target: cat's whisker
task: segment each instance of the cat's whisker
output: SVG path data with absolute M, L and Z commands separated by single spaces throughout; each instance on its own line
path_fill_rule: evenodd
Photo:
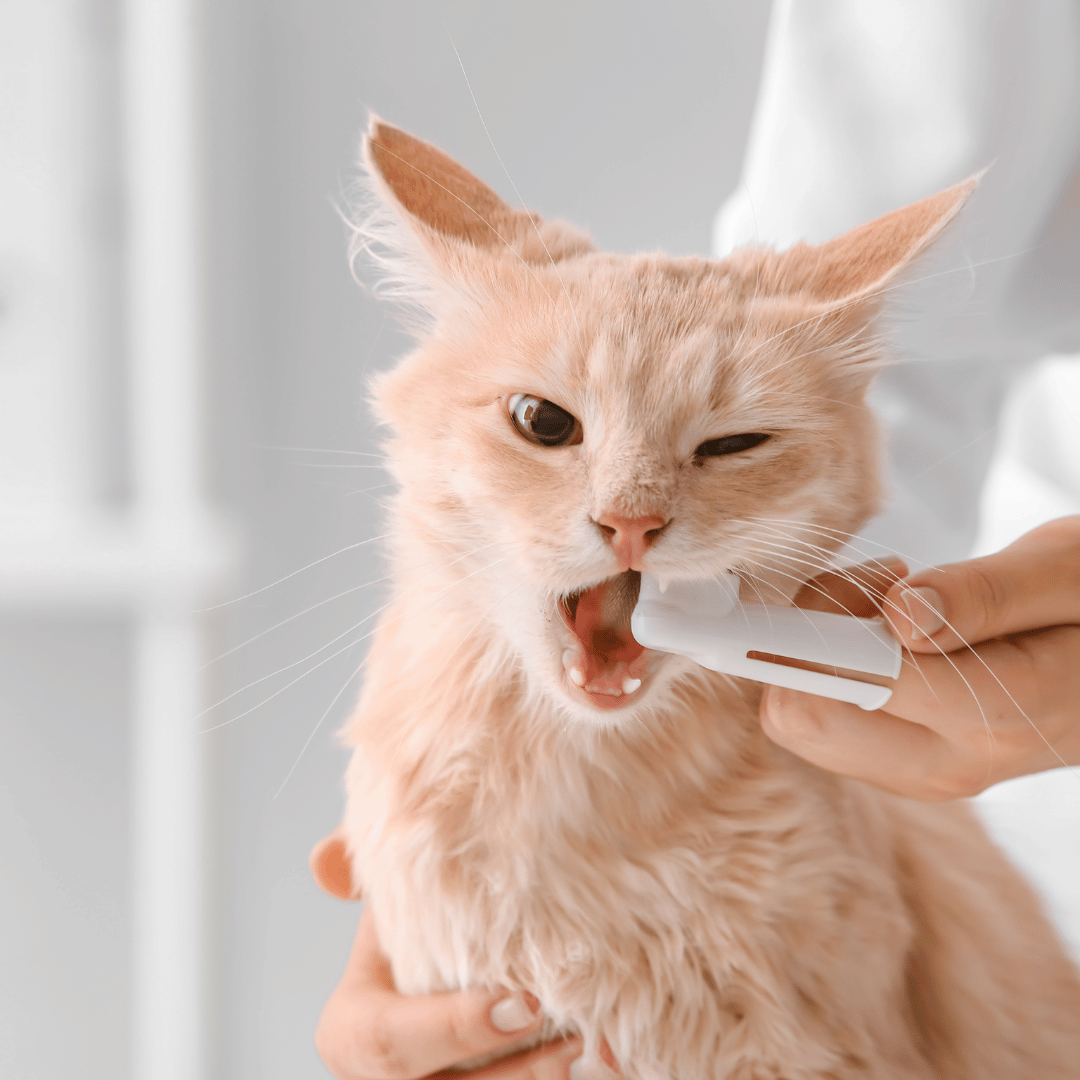
M 958 273 L 971 273 L 976 269 L 1019 258 L 1038 249 L 1030 247 L 1009 254 L 987 258 L 976 262 L 967 261 L 963 266 L 948 268 L 918 277 L 908 278 L 879 290 L 874 295 L 882 295 L 928 281 Z
M 350 497 L 359 495 L 372 497 L 376 503 L 380 503 L 380 497 L 371 496 L 373 492 L 384 491 L 390 488 L 397 488 L 396 481 L 384 484 L 376 485 L 363 489 L 347 489 L 344 493 L 344 497 Z
M 948 620 L 942 617 L 944 626 L 963 642 L 963 647 L 975 658 L 1021 716 L 1038 736 L 1062 767 L 1066 769 L 1080 782 L 1080 771 L 1066 761 L 1060 754 L 1022 707 L 1018 703 L 996 673 Z M 929 640 L 938 650 L 939 655 L 949 661 L 970 691 L 978 704 L 977 697 L 944 648 L 931 638 Z
M 978 653 L 974 647 L 968 643 L 955 627 L 943 618 L 946 627 L 951 630 L 962 643 L 962 647 L 974 657 L 1009 700 L 1018 713 L 1037 735 L 1062 766 L 1066 768 L 1080 781 L 1080 772 L 1064 760 L 1034 721 L 1019 704 L 994 671 Z M 978 695 L 969 681 L 952 658 L 950 653 L 931 639 L 928 639 L 938 651 L 938 655 L 949 663 L 958 677 L 963 682 L 980 714 L 991 748 L 991 755 L 996 747 L 996 739 L 989 721 Z M 907 618 L 909 614 L 896 603 L 881 597 L 880 601 L 888 606 L 901 616 Z M 930 684 L 916 662 L 915 666 L 919 671 L 925 683 Z M 826 572 L 838 573 L 837 568 L 831 567 Z M 854 584 L 859 584 L 853 577 L 846 578 Z M 822 595 L 827 595 L 818 588 Z
M 255 449 L 273 450 L 285 452 L 331 454 L 370 457 L 385 461 L 385 455 L 380 453 L 331 448 L 311 447 L 297 447 L 262 444 L 252 444 Z
M 816 585 L 813 579 L 805 580 L 799 575 L 784 574 L 797 582 L 803 581 L 803 588 L 807 588 L 841 607 L 849 616 L 858 617 L 850 608 L 843 604 L 822 588 Z M 930 691 L 934 693 L 933 689 L 922 670 L 918 665 L 917 658 L 913 653 L 901 657 L 902 664 L 914 667 L 918 672 Z M 864 583 L 854 579 L 848 579 L 854 585 L 863 591 L 870 598 L 876 601 L 877 597 L 867 589 Z M 783 573 L 771 564 L 756 564 L 761 570 Z M 739 574 L 744 572 L 740 566 Z
M 331 654 L 277 690 L 267 696 L 255 705 L 223 722 L 202 729 L 198 734 L 206 735 L 232 724 L 263 707 L 284 692 L 304 679 L 339 655 L 348 651 L 364 641 L 369 635 L 365 635 L 360 638 L 352 642 Z M 289 668 L 283 668 L 269 676 L 264 677 L 260 682 Z M 209 709 L 200 714 L 200 716 L 211 710 Z M 257 685 L 257 682 L 249 685 L 250 686 Z M 217 704 L 223 703 L 227 698 Z M 211 707 L 215 709 L 216 705 Z M 291 667 L 296 665 L 288 665 Z
M 778 518 L 748 517 L 744 520 L 758 524 L 782 526 L 787 525 L 815 532 L 828 539 L 837 541 L 841 546 L 846 546 L 862 557 L 863 561 L 879 565 L 879 554 L 894 555 L 904 561 L 910 567 L 918 567 L 927 568 L 927 564 L 912 556 L 877 541 L 870 541 L 856 534 L 852 534 L 847 530 L 838 529 L 803 520 Z M 861 545 L 872 544 L 881 550 L 876 554 L 865 551 Z
M 955 273 L 965 272 L 969 273 L 975 269 L 1022 256 L 1029 252 L 1021 251 L 1012 254 L 983 260 L 977 263 L 967 263 L 961 267 L 956 267 L 915 278 L 907 279 L 879 289 L 872 295 L 876 298 L 891 292 Z M 867 302 L 869 296 L 860 296 L 843 303 L 835 304 L 816 314 L 785 328 L 759 344 L 741 359 L 748 359 L 773 342 L 798 329 Z M 867 327 L 874 321 L 868 320 Z
M 260 708 L 293 686 L 336 657 L 362 643 L 375 634 L 380 627 L 376 627 L 325 658 L 282 687 L 270 694 L 260 702 L 236 716 L 219 724 L 203 729 L 199 734 L 206 734 L 232 724 Z M 440 600 L 444 594 L 461 585 L 476 573 L 480 573 L 494 565 L 505 560 L 501 559 L 496 561 L 468 576 L 455 582 L 450 586 L 436 594 L 431 603 L 422 608 L 417 612 L 406 612 L 401 615 L 382 624 L 379 626 L 389 626 L 408 616 L 422 613 Z M 285 667 L 243 688 L 238 693 L 270 678 L 305 661 L 301 660 Z M 355 629 L 380 613 L 392 604 L 388 604 L 349 629 Z M 312 658 L 335 641 L 340 640 L 344 633 L 311 654 L 306 659 Z M 235 693 L 210 708 L 214 708 L 235 696 Z M 208 709 L 197 715 L 203 715 L 210 710 Z
M 973 688 L 961 672 L 956 664 L 943 650 L 939 650 L 944 658 L 948 660 L 958 676 L 964 683 L 972 697 L 973 700 L 980 713 L 990 746 L 991 757 L 991 761 L 996 744 L 996 740 L 987 718 L 978 697 Z M 842 604 L 829 594 L 809 581 L 804 581 L 804 587 L 809 587 L 814 591 L 841 607 L 850 615 L 854 616 L 854 612 L 845 605 Z M 925 675 L 917 664 L 913 664 L 924 681 L 936 698 L 936 693 L 930 685 Z M 888 603 L 899 613 L 904 614 L 900 610 L 898 606 L 887 601 L 882 597 L 882 602 Z M 783 571 L 776 570 L 770 566 L 762 567 L 773 572 L 784 573 Z M 800 577 L 793 575 L 783 574 L 797 581 L 802 581 Z M 858 585 L 858 582 L 852 581 L 852 583 Z M 867 595 L 873 597 L 868 591 Z
M 203 664 L 201 670 L 211 666 L 232 655 L 265 636 L 299 618 L 326 605 L 353 593 L 393 579 L 389 576 L 383 576 L 363 583 L 352 586 L 332 596 L 319 601 L 259 632 Z
M 444 571 L 449 567 L 443 567 L 426 576 L 392 599 L 351 626 L 311 653 L 297 661 L 282 667 L 273 672 L 259 678 L 234 691 L 197 714 L 196 718 L 203 716 L 224 704 L 240 694 L 282 673 L 298 666 L 314 658 L 346 636 L 377 617 L 394 604 L 398 600 L 419 588 L 426 581 Z M 463 578 L 457 580 L 436 593 L 428 607 L 437 602 L 447 592 L 480 573 L 511 557 L 507 555 L 477 570 Z M 370 632 L 350 645 L 332 654 L 300 677 L 304 677 L 330 659 L 370 636 Z M 447 565 L 451 566 L 468 556 L 460 556 Z M 400 616 L 383 625 L 390 625 L 398 620 Z M 286 689 L 299 679 L 295 680 L 282 689 Z M 265 700 L 269 700 L 278 695 L 276 693 Z M 214 727 L 206 730 L 215 730 Z
M 444 26 L 457 60 L 485 134 L 515 194 L 522 209 L 527 211 L 524 201 L 497 148 L 481 111 L 474 91 L 457 47 L 448 29 Z M 581 329 L 574 305 L 558 267 L 534 219 L 530 216 L 531 225 L 547 256 L 569 305 L 577 331 L 580 333 Z
M 786 327 L 760 342 L 749 351 L 739 358 L 741 362 L 745 363 L 770 345 L 799 329 L 822 321 L 859 303 L 864 302 L 864 298 L 844 304 L 835 305 Z M 857 341 L 860 341 L 860 352 L 865 352 L 868 358 L 877 352 L 875 340 L 859 337 L 873 324 L 873 320 L 868 320 L 859 331 L 852 332 L 844 341 L 830 342 L 828 347 L 840 350 L 845 346 Z M 819 350 L 801 350 L 800 355 L 811 355 Z
M 787 542 L 791 551 L 796 551 L 805 557 L 813 556 L 820 559 L 820 570 L 844 573 L 844 568 L 837 566 L 834 552 L 803 537 L 795 536 L 770 526 L 764 526 L 758 525 L 756 534 L 751 538 L 751 542 L 765 542 L 770 538 L 761 536 L 762 531 L 769 533 L 775 546 L 779 545 L 783 540 Z
M 895 603 L 875 593 L 863 582 L 831 567 L 822 568 L 812 560 L 806 560 L 806 564 L 813 570 L 831 573 L 841 577 L 860 590 L 873 602 L 885 604 L 897 611 L 898 614 L 904 614 Z M 859 617 L 850 608 L 843 604 L 821 587 L 816 584 L 813 578 L 806 580 L 800 575 L 789 575 L 770 564 L 758 564 L 760 568 L 782 574 L 798 582 L 803 582 L 802 587 L 807 588 L 840 607 L 850 616 Z M 916 654 L 909 654 L 901 656 L 901 663 L 916 668 L 929 690 L 936 695 L 936 693 L 918 664 Z
M 802 612 L 808 622 L 817 632 L 823 643 L 827 644 L 826 638 L 806 612 Z M 745 571 L 740 568 L 740 575 L 745 572 L 750 577 L 759 581 L 766 585 L 768 584 L 767 580 L 763 577 L 755 574 L 751 571 L 747 569 Z M 772 568 L 765 566 L 764 565 L 761 569 L 768 570 Z M 785 576 L 791 577 L 795 580 L 799 580 L 793 576 L 795 575 L 785 575 Z M 803 611 L 801 609 L 795 608 L 795 610 Z
M 224 659 L 276 630 L 313 611 L 355 592 L 393 580 L 393 575 L 385 575 L 350 587 L 332 596 L 319 601 L 265 629 L 206 662 L 200 671 Z M 465 558 L 473 556 L 497 543 L 496 540 L 466 552 Z M 452 563 L 440 564 L 440 570 L 448 569 Z M 428 566 L 437 559 L 419 565 Z
M 308 570 L 340 555 L 387 538 L 388 533 L 349 545 L 330 554 L 319 558 L 300 568 L 285 575 L 277 580 L 234 599 L 200 609 L 200 614 L 220 609 L 250 598 L 275 587 Z
M 911 477 L 912 480 L 917 480 L 965 451 L 998 431 L 999 425 L 995 425 L 961 445 L 939 459 L 918 473 Z
M 311 743 L 338 701 L 349 686 L 362 670 L 362 665 L 357 665 L 352 672 L 336 693 L 324 712 L 319 719 L 310 733 L 293 764 L 273 797 L 274 801 L 280 795 L 298 766 Z
M 314 469 L 364 469 L 385 470 L 385 466 L 380 464 L 357 463 L 309 462 L 293 462 L 294 467 Z

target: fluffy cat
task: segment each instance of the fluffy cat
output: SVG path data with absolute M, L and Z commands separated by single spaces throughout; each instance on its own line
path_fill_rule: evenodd
M 877 433 L 863 395 L 883 355 L 876 330 L 883 294 L 956 214 L 975 184 L 971 180 L 816 247 L 741 250 L 726 260 L 600 254 L 581 231 L 512 207 L 438 149 L 376 119 L 364 146 L 375 210 L 358 234 L 400 296 L 422 313 L 415 350 L 374 384 L 397 490 L 388 523 L 394 590 L 370 650 L 365 687 L 344 735 L 353 749 L 343 834 L 399 989 L 410 994 L 478 984 L 533 992 L 555 1032 L 580 1031 L 591 1059 L 606 1039 L 625 1077 L 641 1080 L 927 1080 L 1060 1080 L 1080 1076 L 1080 983 L 1033 896 L 962 804 L 918 804 L 815 769 L 768 742 L 755 719 L 760 689 L 640 648 L 628 626 L 641 569 L 679 580 L 741 570 L 763 599 L 785 603 L 879 504 Z

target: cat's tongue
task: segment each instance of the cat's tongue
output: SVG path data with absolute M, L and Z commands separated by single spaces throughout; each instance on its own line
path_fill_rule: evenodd
M 644 648 L 633 637 L 630 621 L 640 588 L 640 573 L 628 571 L 578 594 L 564 605 L 564 617 L 581 645 L 581 650 L 569 650 L 565 661 L 569 677 L 601 708 L 609 708 L 624 704 L 626 698 L 637 690 L 647 667 Z

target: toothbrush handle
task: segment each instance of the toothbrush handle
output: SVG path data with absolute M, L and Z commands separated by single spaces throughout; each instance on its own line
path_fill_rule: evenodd
M 721 660 L 711 662 L 707 656 L 694 657 L 701 665 L 722 673 L 797 690 L 854 704 L 867 711 L 873 711 L 882 708 L 892 695 L 891 687 L 826 674 L 728 654 Z
M 679 653 L 712 670 L 850 702 L 870 711 L 881 708 L 891 696 L 891 687 L 750 658 L 747 653 L 758 652 L 896 679 L 900 672 L 902 656 L 900 644 L 878 620 L 762 605 L 741 604 L 718 613 L 716 605 L 693 598 L 656 596 L 643 597 L 631 618 L 635 639 L 650 648 Z
M 712 622 L 707 629 L 708 638 L 714 647 L 744 654 L 755 651 L 892 678 L 898 677 L 901 667 L 902 647 L 880 620 L 787 608 L 747 604 Z M 695 627 L 698 632 L 707 628 L 699 626 Z

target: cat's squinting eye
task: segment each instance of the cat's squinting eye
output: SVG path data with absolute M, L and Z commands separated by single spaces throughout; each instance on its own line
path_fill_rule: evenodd
M 568 412 L 552 402 L 521 393 L 511 395 L 508 403 L 509 413 L 515 427 L 524 438 L 535 444 L 550 447 L 573 445 L 581 442 L 583 436 L 580 423 Z
M 722 456 L 748 450 L 759 445 L 770 438 L 770 434 L 760 433 L 743 433 L 706 441 L 699 445 L 695 451 L 695 458 Z

